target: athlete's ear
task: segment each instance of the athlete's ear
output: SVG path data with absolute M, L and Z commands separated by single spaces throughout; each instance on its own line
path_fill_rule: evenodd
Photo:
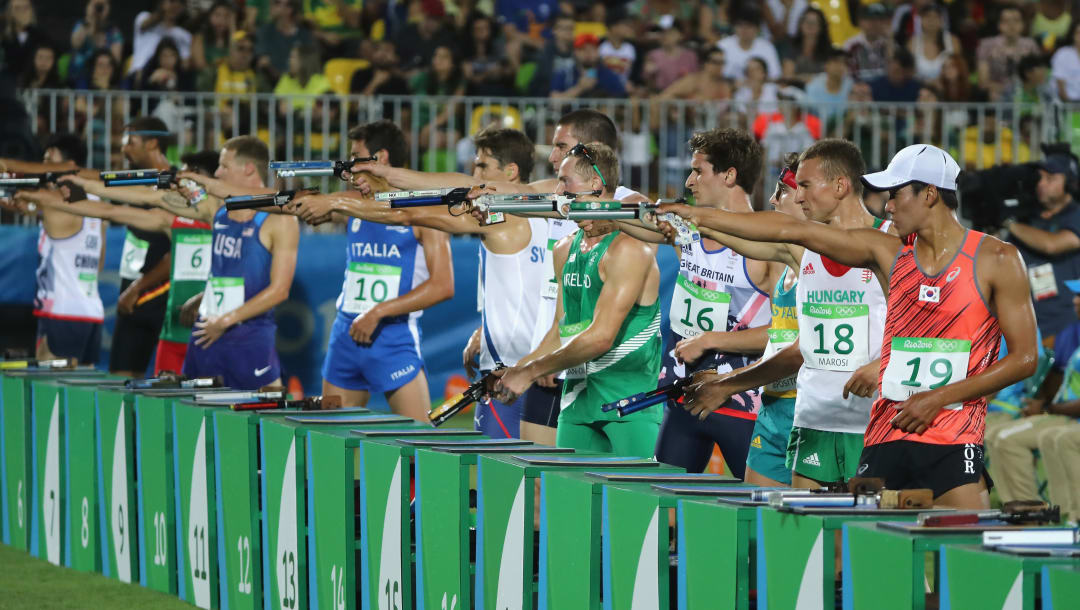
M 731 167 L 725 172 L 724 181 L 725 186 L 731 188 L 735 186 L 737 179 L 737 168 Z
M 513 181 L 519 174 L 519 168 L 516 163 L 509 163 L 504 166 L 504 172 L 508 181 Z
M 381 149 L 373 153 L 376 158 L 376 163 L 380 164 L 389 165 L 389 152 L 385 149 Z
M 842 199 L 847 196 L 851 189 L 850 181 L 845 176 L 839 176 L 836 180 L 836 194 L 838 199 Z

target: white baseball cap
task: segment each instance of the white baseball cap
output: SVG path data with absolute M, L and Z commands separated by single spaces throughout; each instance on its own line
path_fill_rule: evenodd
M 953 191 L 957 190 L 957 178 L 961 170 L 956 161 L 946 151 L 931 145 L 917 144 L 906 147 L 897 153 L 884 171 L 864 175 L 861 180 L 873 190 L 881 191 L 893 189 L 915 181 L 936 186 L 941 189 Z

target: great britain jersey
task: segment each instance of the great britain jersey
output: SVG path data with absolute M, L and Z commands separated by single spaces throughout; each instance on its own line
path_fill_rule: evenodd
M 957 255 L 934 276 L 927 275 L 920 267 L 914 245 L 917 239 L 901 247 L 893 265 L 889 286 L 888 313 L 881 350 L 880 398 L 875 402 L 865 437 L 866 446 L 898 440 L 906 440 L 932 444 L 982 444 L 985 430 L 986 398 L 980 397 L 941 409 L 923 435 L 914 435 L 892 427 L 891 421 L 901 403 L 915 393 L 930 390 L 980 374 L 997 359 L 1000 347 L 1000 327 L 979 287 L 975 267 L 976 255 L 986 234 L 969 230 Z

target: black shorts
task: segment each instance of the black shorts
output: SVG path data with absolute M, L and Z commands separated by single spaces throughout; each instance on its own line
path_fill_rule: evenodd
M 940 445 L 911 441 L 894 441 L 865 447 L 862 453 L 857 473 L 861 477 L 878 477 L 884 479 L 886 488 L 894 490 L 930 488 L 936 498 L 957 487 L 979 481 L 981 477 L 985 477 L 987 488 L 991 488 L 993 483 L 985 467 L 983 446 L 975 444 Z
M 155 320 L 137 316 L 130 316 L 117 314 L 111 349 L 109 371 L 129 371 L 141 377 L 147 370 L 155 353 L 162 325 L 162 317 Z
M 560 412 L 560 406 L 563 384 L 563 380 L 557 378 L 555 388 L 543 387 L 535 384 L 527 390 L 524 396 L 524 403 L 522 421 L 553 428 L 557 428 L 557 423 Z
M 43 317 L 38 317 L 37 338 L 38 342 L 44 339 L 50 353 L 59 358 L 76 358 L 80 364 L 96 365 L 99 357 L 102 337 L 102 324 L 98 322 L 93 322 L 62 320 Z

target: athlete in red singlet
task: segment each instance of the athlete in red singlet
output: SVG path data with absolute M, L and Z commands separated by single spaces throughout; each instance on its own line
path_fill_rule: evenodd
M 874 405 L 858 472 L 862 476 L 883 477 L 889 489 L 931 488 L 937 505 L 969 509 L 989 508 L 988 479 L 984 474 L 982 455 L 985 409 L 984 397 L 1033 374 L 1036 364 L 1035 318 L 1027 286 L 1026 269 L 1015 247 L 992 237 L 967 230 L 955 218 L 958 165 L 945 151 L 929 145 L 912 145 L 897 153 L 885 171 L 862 177 L 871 189 L 890 192 L 887 208 L 901 238 L 876 230 L 841 230 L 823 224 L 804 222 L 782 214 L 760 213 L 738 230 L 749 240 L 795 243 L 851 267 L 867 267 L 890 286 L 879 381 L 880 398 Z M 1009 355 L 995 362 L 1001 334 L 1010 346 Z M 709 226 L 708 217 L 697 217 L 698 225 Z

